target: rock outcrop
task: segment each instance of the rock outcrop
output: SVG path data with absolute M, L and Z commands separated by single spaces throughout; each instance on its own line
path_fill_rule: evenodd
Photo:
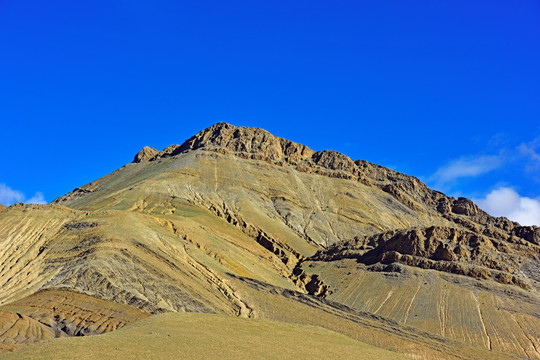
M 150 159 L 157 155 L 160 152 L 156 149 L 152 148 L 148 146 L 145 146 L 145 147 L 135 155 L 133 162 L 135 163 L 139 163 Z
M 239 127 L 226 123 L 218 123 L 198 133 L 186 141 L 181 145 L 172 145 L 155 155 L 151 160 L 156 160 L 177 155 L 192 150 L 204 148 L 205 150 L 223 153 L 231 153 L 240 157 L 260 160 L 264 160 L 270 162 L 285 162 L 290 164 L 294 164 L 309 158 L 315 152 L 304 145 L 298 144 L 288 140 L 274 136 L 265 130 L 256 128 L 243 127 Z
M 463 229 L 444 227 L 423 228 L 388 232 L 336 244 L 323 251 L 318 252 L 312 259 L 316 261 L 331 261 L 351 258 L 367 265 L 399 263 L 425 269 L 430 269 L 468 276 L 479 279 L 491 279 L 504 284 L 513 284 L 525 289 L 530 289 L 531 285 L 526 277 L 518 271 L 521 266 L 530 262 L 539 260 L 540 247 L 521 238 L 508 233 L 484 231 L 484 233 L 476 233 Z M 531 280 L 540 281 L 540 276 Z

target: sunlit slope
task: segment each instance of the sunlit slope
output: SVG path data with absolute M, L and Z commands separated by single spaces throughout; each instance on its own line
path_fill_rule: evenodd
M 213 312 L 318 325 L 351 336 L 360 341 L 371 342 L 374 331 L 378 330 L 377 346 L 428 358 L 435 356 L 440 358 L 457 345 L 446 345 L 443 340 L 430 340 L 426 334 L 407 334 L 411 329 L 405 330 L 390 326 L 382 326 L 368 316 L 353 316 L 332 306 L 317 304 L 306 307 L 303 303 L 309 296 L 290 299 L 279 293 L 285 291 L 302 294 L 304 288 L 295 286 L 282 259 L 259 244 L 256 239 L 245 234 L 241 227 L 235 226 L 209 212 L 186 203 L 172 214 L 149 214 L 136 211 L 102 210 L 91 212 L 71 210 L 60 206 L 15 205 L 2 215 L 2 224 L 19 223 L 18 232 L 9 232 L 12 245 L 21 249 L 30 248 L 20 253 L 26 261 L 18 261 L 14 256 L 3 260 L 6 274 L 27 274 L 5 279 L 2 284 L 5 307 L 13 315 L 20 314 L 28 324 L 19 322 L 27 328 L 24 336 L 32 341 L 10 340 L 12 336 L 5 340 L 9 351 L 22 344 L 52 337 L 51 326 L 62 329 L 67 322 L 74 329 L 80 327 L 92 335 L 92 327 L 73 316 L 80 313 L 82 319 L 102 318 L 98 308 L 110 306 L 96 304 L 97 300 L 78 299 L 79 295 L 58 293 L 52 290 L 21 298 L 40 289 L 69 289 L 119 303 L 130 304 L 149 312 L 172 311 Z M 268 292 L 254 290 L 239 279 L 253 279 L 272 288 Z M 47 219 L 49 226 L 41 227 L 43 219 Z M 447 358 L 455 359 L 455 352 Z
M 400 325 L 413 327 L 446 338 L 492 350 L 533 358 L 540 359 L 540 310 L 538 293 L 498 284 L 492 281 L 470 279 L 455 275 L 394 264 L 391 269 L 381 268 L 375 271 L 352 260 L 342 260 L 331 262 L 310 262 L 303 264 L 307 273 L 316 273 L 333 291 L 326 299 L 343 304 L 358 311 L 370 313 L 395 321 Z
M 207 210 L 237 227 L 280 257 L 289 268 L 303 257 L 312 255 L 314 251 L 356 238 L 381 235 L 381 239 L 366 241 L 365 245 L 371 246 L 372 262 L 387 261 L 390 257 L 413 266 L 455 272 L 451 267 L 441 268 L 439 260 L 451 261 L 453 266 L 464 267 L 458 264 L 476 256 L 475 265 L 490 268 L 488 276 L 500 282 L 515 284 L 523 288 L 535 287 L 538 280 L 534 273 L 524 268 L 514 272 L 536 259 L 540 243 L 540 228 L 521 226 L 504 218 L 492 218 L 469 200 L 463 198 L 455 199 L 429 189 L 417 179 L 364 161 L 353 161 L 345 155 L 332 151 L 315 152 L 304 146 L 276 137 L 261 129 L 238 127 L 221 123 L 202 131 L 181 145 L 173 145 L 160 152 L 143 150 L 136 157 L 136 161 L 103 178 L 75 190 L 54 202 L 83 210 L 110 209 L 137 211 L 154 215 L 171 215 L 186 202 L 196 207 Z M 414 228 L 422 229 L 435 228 L 444 230 L 449 237 L 454 229 L 469 233 L 459 247 L 446 248 L 450 239 L 436 239 L 438 247 L 430 253 L 408 249 L 417 246 Z M 387 235 L 399 230 L 408 231 L 411 236 L 397 239 L 388 248 Z M 458 269 L 461 274 L 476 277 L 484 277 L 485 269 Z M 398 253 L 403 250 L 419 258 L 411 259 Z M 467 248 L 472 246 L 483 251 L 478 255 Z
M 25 348 L 14 353 L 0 356 L 1 359 L 105 359 L 179 359 L 312 359 L 316 358 L 337 359 L 402 359 L 401 355 L 356 341 L 343 335 L 324 329 L 316 327 L 258 320 L 251 320 L 215 315 L 183 313 L 185 314 L 161 314 L 138 322 L 115 332 L 87 338 L 72 338 L 56 339 Z
M 4 307 L 25 316 L 41 313 L 27 310 L 28 306 L 42 308 L 44 294 L 20 300 L 25 295 L 44 288 L 70 289 L 121 303 L 130 304 L 150 312 L 169 311 L 189 311 L 214 312 L 319 325 L 352 336 L 361 341 L 371 342 L 374 330 L 378 329 L 377 346 L 428 358 L 449 353 L 456 345 L 445 345 L 443 340 L 430 340 L 427 334 L 407 334 L 411 329 L 402 330 L 393 326 L 380 327 L 379 320 L 352 316 L 346 312 L 327 316 L 327 311 L 336 312 L 336 308 L 319 305 L 307 307 L 303 304 L 304 298 L 291 300 L 270 290 L 269 296 L 247 287 L 239 278 L 254 279 L 277 289 L 302 293 L 303 288 L 295 286 L 282 259 L 259 244 L 256 239 L 245 234 L 241 227 L 235 226 L 209 212 L 186 203 L 172 214 L 168 215 L 116 210 L 87 212 L 72 210 L 59 206 L 14 206 L 4 213 L 1 223 L 18 222 L 18 232 L 9 232 L 14 247 L 36 249 L 20 252 L 29 259 L 22 262 L 13 257 L 4 260 L 4 268 L 17 275 L 26 269 L 26 275 L 5 280 L 1 287 L 10 290 L 2 293 L 10 304 Z M 88 314 L 96 312 L 96 307 L 80 300 L 77 313 Z M 67 306 L 55 303 L 56 315 L 38 316 L 41 320 L 57 316 L 63 319 L 63 312 L 58 310 Z M 52 337 L 50 332 L 44 331 L 34 336 L 36 341 Z M 49 220 L 50 226 L 40 227 L 44 218 Z M 455 358 L 455 352 L 447 358 Z
M 104 177 L 77 189 L 54 201 L 56 203 L 79 209 L 119 208 L 128 209 L 135 205 L 142 209 L 166 212 L 174 208 L 170 201 L 180 198 L 231 216 L 238 216 L 260 229 L 269 222 L 274 226 L 278 223 L 290 229 L 291 233 L 311 243 L 324 246 L 359 235 L 367 235 L 387 230 L 449 223 L 443 215 L 449 207 L 452 212 L 453 200 L 429 189 L 417 179 L 362 160 L 354 161 L 345 155 L 329 150 L 316 152 L 303 145 L 275 136 L 262 129 L 238 127 L 223 122 L 201 131 L 180 145 L 172 145 L 160 151 L 146 147 L 137 154 L 133 162 Z
M 140 211 L 155 214 L 171 214 L 175 212 L 177 203 L 185 201 L 241 223 L 246 223 L 263 230 L 276 239 L 288 242 L 298 251 L 305 254 L 311 253 L 315 246 L 324 246 L 362 234 L 371 234 L 392 229 L 403 229 L 424 224 L 446 224 L 447 220 L 427 212 L 416 213 L 379 188 L 348 180 L 298 171 L 292 166 L 275 166 L 264 161 L 244 159 L 234 155 L 211 152 L 200 149 L 173 157 L 164 158 L 156 161 L 129 164 L 113 173 L 56 201 L 57 203 L 81 210 L 112 209 Z
M 77 211 L 58 206 L 34 206 L 14 205 L 0 213 L 0 289 L 0 305 L 13 301 L 32 294 L 40 289 L 54 274 L 57 269 L 47 268 L 45 252 L 47 244 L 56 239 L 59 233 L 63 231 L 63 225 L 83 214 Z
M 0 353 L 8 352 L 16 350 L 22 346 L 34 343 L 40 341 L 57 337 L 57 335 L 53 329 L 27 316 L 14 312 L 0 310 L 0 332 L 1 336 L 0 343 Z
M 152 216 L 135 212 L 114 210 L 91 212 L 77 211 L 58 206 L 14 206 L 0 215 L 0 232 L 6 235 L 0 256 L 0 285 L 2 289 L 0 300 L 2 304 L 14 301 L 45 288 L 66 288 L 118 302 L 133 305 L 150 312 L 181 310 L 249 315 L 249 309 L 227 284 L 226 273 L 248 276 L 287 287 L 294 285 L 280 274 L 286 267 L 277 257 L 235 227 L 205 211 L 186 204 L 186 216 Z
M 514 352 L 501 352 L 455 340 L 405 324 L 397 322 L 389 318 L 358 310 L 335 301 L 277 287 L 247 278 L 237 278 L 232 282 L 238 293 L 249 303 L 253 304 L 252 308 L 257 318 L 318 326 L 341 333 L 352 338 L 374 346 L 395 351 L 415 359 L 498 359 L 514 359 L 521 358 Z M 374 292 L 370 290 L 367 295 Z

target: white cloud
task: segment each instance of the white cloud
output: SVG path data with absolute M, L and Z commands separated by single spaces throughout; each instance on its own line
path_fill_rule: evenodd
M 519 147 L 520 152 L 524 155 L 528 156 L 531 160 L 538 162 L 540 162 L 540 154 L 536 152 L 536 150 L 534 146 L 530 144 L 521 144 Z
M 24 201 L 25 203 L 32 204 L 47 204 L 47 203 L 42 192 L 36 192 L 36 193 L 33 197 L 29 199 Z
M 500 156 L 489 156 L 485 155 L 485 156 L 462 158 L 449 162 L 447 165 L 440 168 L 427 180 L 433 182 L 435 187 L 441 188 L 448 184 L 450 184 L 460 178 L 478 176 L 491 171 L 501 166 L 502 160 Z
M 514 189 L 507 187 L 500 187 L 490 192 L 485 198 L 473 200 L 484 210 L 494 216 L 504 216 L 523 225 L 540 225 L 540 200 L 527 197 L 521 197 Z
M 528 143 L 523 143 L 518 146 L 518 149 L 521 154 L 522 155 L 528 158 L 529 162 L 526 169 L 529 171 L 537 170 L 540 166 L 540 137 L 539 137 Z
M 10 205 L 16 202 L 18 202 L 23 201 L 25 197 L 23 193 L 19 191 L 11 189 L 11 188 L 4 184 L 0 183 L 0 203 L 6 205 Z
M 47 204 L 47 203 L 42 192 L 37 192 L 34 196 L 27 200 L 25 196 L 21 191 L 15 190 L 4 184 L 0 183 L 0 203 L 8 206 L 14 203 L 19 202 L 31 203 L 36 204 Z

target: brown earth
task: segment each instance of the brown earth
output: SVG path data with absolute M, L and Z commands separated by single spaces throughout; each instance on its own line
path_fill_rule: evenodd
M 34 294 L 9 304 L 0 308 L 0 351 L 13 351 L 25 345 L 48 339 L 72 336 L 82 336 L 95 335 L 115 330 L 150 315 L 134 307 L 100 299 L 71 291 L 52 289 L 38 291 Z

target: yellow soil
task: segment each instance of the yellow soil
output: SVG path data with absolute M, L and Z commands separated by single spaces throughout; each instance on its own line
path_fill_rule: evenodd
M 89 337 L 68 338 L 56 339 L 23 348 L 17 352 L 3 355 L 0 359 L 105 359 L 263 359 L 314 359 L 318 358 L 333 359 L 400 359 L 405 357 L 398 354 L 362 343 L 337 333 L 318 327 L 239 318 L 217 315 L 185 313 L 171 313 L 153 316 L 135 323 L 115 332 Z

